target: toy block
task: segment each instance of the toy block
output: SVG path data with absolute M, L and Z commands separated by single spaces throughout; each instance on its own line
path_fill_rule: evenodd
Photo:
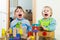
M 54 38 L 54 31 L 52 32 L 44 31 L 40 31 L 39 30 L 38 35 L 42 37 L 47 37 Z
M 21 40 L 21 38 L 15 37 L 14 36 L 14 40 Z
M 12 29 L 10 27 L 9 33 L 12 34 Z
M 39 28 L 39 24 L 32 24 L 32 31 L 34 32 L 38 32 Z
M 9 40 L 13 40 L 13 38 L 9 38 Z
M 16 37 L 16 28 L 14 28 L 13 31 L 13 36 Z
M 16 28 L 20 28 L 20 25 L 23 23 L 19 22 L 16 24 Z
M 20 34 L 16 34 L 16 37 L 20 38 L 21 37 Z
M 20 35 L 23 35 L 23 30 L 21 28 L 19 31 Z
M 31 36 L 33 36 L 33 33 L 32 32 L 28 32 L 28 37 Z
M 35 37 L 34 36 L 30 36 L 30 40 L 35 40 Z
M 2 30 L 2 37 L 6 36 L 6 32 L 4 28 Z
M 29 40 L 35 40 L 35 37 L 34 36 L 30 36 L 26 39 Z
M 45 36 L 47 35 L 47 32 L 43 32 L 42 35 Z
M 9 38 L 13 38 L 13 34 L 9 34 Z

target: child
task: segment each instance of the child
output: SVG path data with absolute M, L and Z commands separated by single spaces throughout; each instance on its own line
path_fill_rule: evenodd
M 15 13 L 14 14 L 15 18 L 11 23 L 11 25 L 10 25 L 13 30 L 15 28 L 17 23 L 20 22 L 22 23 L 23 35 L 25 34 L 24 38 L 25 37 L 27 37 L 27 32 L 30 31 L 31 31 L 32 27 L 31 29 L 30 22 L 26 19 L 24 17 L 24 13 L 25 13 L 22 7 L 21 6 L 17 6 L 16 10 L 15 8 Z
M 56 23 L 55 19 L 51 17 L 52 15 L 52 8 L 48 6 L 45 6 L 42 12 L 42 16 L 45 18 L 41 18 L 43 19 L 39 20 L 40 30 L 53 31 L 55 30 Z

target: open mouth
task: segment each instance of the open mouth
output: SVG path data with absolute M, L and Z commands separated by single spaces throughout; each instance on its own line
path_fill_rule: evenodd
M 20 17 L 23 15 L 21 14 L 17 15 Z
M 22 16 L 22 14 L 17 15 L 19 16 L 20 19 Z
M 48 16 L 48 14 L 45 14 L 45 16 Z

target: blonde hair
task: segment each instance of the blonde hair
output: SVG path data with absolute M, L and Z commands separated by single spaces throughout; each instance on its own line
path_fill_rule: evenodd
M 44 6 L 44 8 L 49 8 L 51 12 L 50 18 L 51 17 L 53 13 L 52 12 L 52 8 L 49 6 Z

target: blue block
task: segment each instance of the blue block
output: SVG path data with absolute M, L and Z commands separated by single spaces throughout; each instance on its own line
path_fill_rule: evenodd
M 16 37 L 21 38 L 20 34 L 16 34 Z
M 19 37 L 14 37 L 14 40 L 21 40 L 20 36 L 19 38 L 17 38 Z
M 13 38 L 9 38 L 9 40 L 13 40 Z

